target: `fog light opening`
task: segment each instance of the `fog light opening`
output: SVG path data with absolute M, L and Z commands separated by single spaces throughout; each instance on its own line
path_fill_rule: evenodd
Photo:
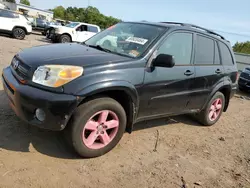
M 41 121 L 41 122 L 45 120 L 45 116 L 46 116 L 44 111 L 41 109 L 36 109 L 35 114 L 36 118 L 40 121 Z

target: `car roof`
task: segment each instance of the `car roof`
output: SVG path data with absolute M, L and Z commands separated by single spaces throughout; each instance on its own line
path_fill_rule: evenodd
M 92 24 L 81 22 L 70 22 L 73 23 L 82 24 L 96 27 L 100 27 L 98 25 Z
M 149 21 L 133 22 L 127 21 L 123 23 L 130 23 L 145 24 L 150 25 L 163 27 L 170 28 L 175 28 L 188 30 L 197 32 L 205 34 L 214 38 L 217 39 L 221 40 L 227 43 L 230 42 L 226 40 L 225 37 L 211 30 L 204 28 L 203 27 L 192 24 L 187 23 L 175 22 L 147 22 Z

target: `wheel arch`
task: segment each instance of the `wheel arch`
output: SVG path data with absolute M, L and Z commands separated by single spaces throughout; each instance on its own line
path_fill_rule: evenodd
M 224 112 L 226 112 L 228 108 L 229 104 L 230 97 L 232 88 L 230 84 L 226 84 L 226 85 L 222 83 L 218 85 L 213 89 L 208 98 L 202 109 L 206 108 L 205 107 L 213 96 L 214 96 L 215 93 L 219 91 L 220 92 L 225 96 L 225 105 L 223 111 Z
M 138 109 L 139 104 L 139 100 L 137 91 L 135 87 L 131 84 L 129 82 L 123 81 L 114 81 L 110 82 L 105 82 L 94 84 L 86 88 L 77 94 L 78 96 L 82 98 L 79 103 L 78 106 L 90 100 L 104 96 L 112 98 L 122 105 L 126 113 L 127 118 L 127 122 L 126 131 L 130 133 L 132 132 L 133 127 L 133 123 L 136 117 Z
M 14 29 L 19 28 L 25 29 L 24 30 L 26 35 L 28 33 L 26 28 L 23 26 L 14 26 L 12 30 L 12 34 L 13 33 Z
M 72 41 L 72 36 L 68 33 L 64 33 L 62 34 L 61 35 L 61 36 L 66 35 L 70 37 L 71 43 Z

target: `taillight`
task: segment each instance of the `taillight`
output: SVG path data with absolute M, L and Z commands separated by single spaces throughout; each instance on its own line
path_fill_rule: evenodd
M 238 71 L 236 74 L 236 81 L 238 81 L 240 74 Z

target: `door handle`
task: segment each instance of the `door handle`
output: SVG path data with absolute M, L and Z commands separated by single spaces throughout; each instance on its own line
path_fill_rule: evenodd
M 187 71 L 184 73 L 184 75 L 189 76 L 194 74 L 195 73 L 189 70 L 185 70 Z
M 223 72 L 219 69 L 218 69 L 214 72 L 218 74 L 222 73 Z

